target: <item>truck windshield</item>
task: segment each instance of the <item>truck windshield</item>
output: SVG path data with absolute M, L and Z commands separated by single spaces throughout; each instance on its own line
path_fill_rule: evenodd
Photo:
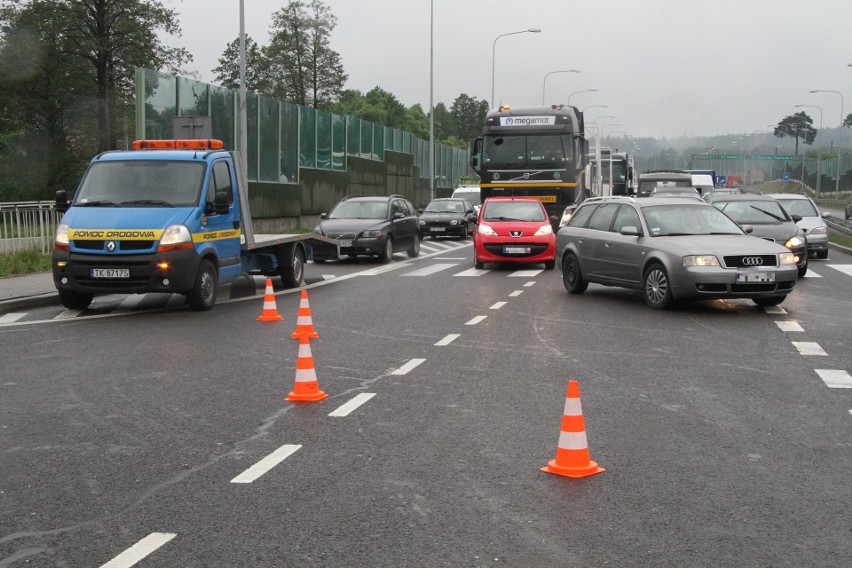
M 534 134 L 529 135 L 495 136 L 485 136 L 483 152 L 484 163 L 492 169 L 498 168 L 511 169 L 536 168 L 563 168 L 573 160 L 571 137 L 567 135 L 551 134 Z
M 153 160 L 147 161 L 129 160 L 93 163 L 86 172 L 74 202 L 74 206 L 145 207 L 193 207 L 198 204 L 206 164 L 196 162 Z

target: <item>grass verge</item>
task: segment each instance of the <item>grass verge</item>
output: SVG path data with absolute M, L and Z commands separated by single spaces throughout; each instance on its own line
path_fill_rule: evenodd
M 51 269 L 51 263 L 52 253 L 43 253 L 35 249 L 22 251 L 7 255 L 0 255 L 0 277 L 5 276 L 17 275 L 47 271 Z

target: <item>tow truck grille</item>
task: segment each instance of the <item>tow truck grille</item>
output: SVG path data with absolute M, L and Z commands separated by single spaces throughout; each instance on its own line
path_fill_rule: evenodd
M 154 245 L 156 241 L 139 241 L 135 240 L 131 241 L 114 241 L 117 246 L 116 251 L 145 251 L 153 249 Z M 77 249 L 91 251 L 105 251 L 105 245 L 107 241 L 103 240 L 73 240 L 73 246 Z

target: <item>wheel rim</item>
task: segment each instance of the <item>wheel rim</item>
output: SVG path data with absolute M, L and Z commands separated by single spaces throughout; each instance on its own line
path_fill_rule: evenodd
M 420 248 L 420 239 L 419 237 L 415 235 L 414 241 L 414 245 L 413 250 L 415 254 L 419 254 Z
M 212 298 L 213 290 L 214 290 L 213 277 L 211 273 L 206 271 L 202 274 L 201 285 L 201 295 L 204 301 L 207 302 Z
M 577 281 L 578 271 L 577 263 L 573 260 L 568 263 L 565 273 L 566 280 L 571 287 L 575 286 Z
M 388 259 L 391 259 L 393 255 L 393 245 L 392 241 L 389 237 L 386 241 L 385 248 L 386 255 Z
M 297 282 L 301 282 L 302 278 L 303 264 L 299 252 L 295 250 L 293 257 L 292 266 L 292 270 L 294 278 Z
M 646 278 L 645 291 L 647 296 L 654 304 L 658 304 L 664 300 L 668 293 L 668 282 L 666 277 L 662 270 L 658 269 L 652 269 Z

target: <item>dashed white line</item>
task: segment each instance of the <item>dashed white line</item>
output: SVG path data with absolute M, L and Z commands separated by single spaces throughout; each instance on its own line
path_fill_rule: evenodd
M 803 332 L 804 330 L 798 322 L 792 321 L 774 321 L 780 330 L 786 332 Z
M 134 565 L 177 536 L 175 533 L 151 533 L 128 549 L 100 567 L 103 568 L 127 568 Z
M 822 278 L 821 274 L 816 273 L 810 268 L 809 267 L 804 277 L 807 278 Z
M 361 393 L 346 403 L 342 405 L 327 415 L 333 417 L 345 417 L 372 398 L 377 393 Z
M 11 323 L 19 320 L 26 316 L 26 313 L 9 313 L 0 317 L 0 324 L 5 323 Z
M 523 290 L 516 290 L 509 294 L 510 297 L 515 297 L 520 296 L 523 292 Z
M 515 271 L 508 275 L 508 277 L 530 277 L 535 276 L 539 274 L 544 270 L 541 269 L 535 269 L 531 270 L 521 270 Z
M 501 308 L 507 304 L 507 302 L 503 301 L 499 301 L 501 302 L 496 302 L 496 303 L 489 307 L 489 309 L 496 310 Z
M 460 336 L 460 334 L 449 334 L 433 345 L 437 346 L 444 346 L 448 345 Z
M 263 475 L 303 446 L 299 445 L 287 444 L 280 447 L 268 455 L 236 477 L 230 481 L 233 483 L 251 483 Z
M 458 265 L 454 264 L 449 264 L 435 263 L 414 271 L 403 274 L 402 276 L 424 276 L 439 272 Z
M 815 371 L 829 388 L 852 388 L 852 376 L 848 371 L 842 370 L 819 369 L 815 369 Z
M 471 276 L 475 277 L 476 276 L 480 276 L 489 272 L 491 270 L 471 268 L 455 274 L 453 276 L 466 277 Z
M 391 373 L 393 375 L 405 375 L 425 361 L 425 359 L 419 358 L 412 359 L 402 366 Z
M 467 325 L 476 325 L 481 322 L 487 318 L 487 316 L 476 316 L 464 324 Z
M 767 314 L 785 315 L 788 313 L 785 309 L 780 306 L 765 306 L 764 309 Z
M 801 355 L 827 356 L 827 354 L 817 343 L 813 342 L 792 342 L 793 346 L 797 348 Z
M 529 281 L 524 284 L 524 287 L 530 287 L 534 285 L 535 283 L 535 281 Z

